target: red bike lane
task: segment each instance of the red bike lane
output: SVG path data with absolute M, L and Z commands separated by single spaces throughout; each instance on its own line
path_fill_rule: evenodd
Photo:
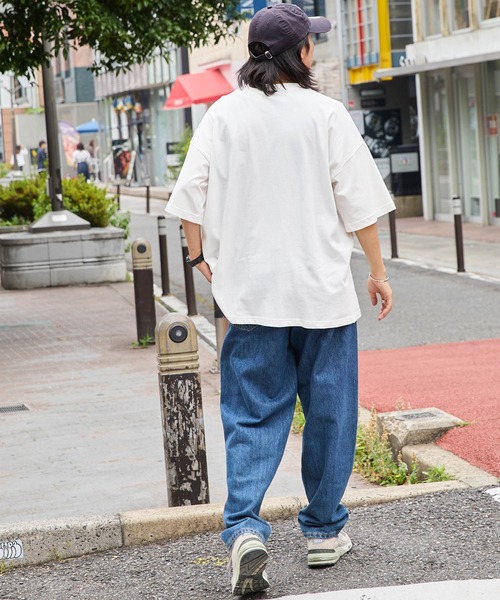
M 378 412 L 394 411 L 401 407 L 414 409 L 436 407 L 470 423 L 467 427 L 452 429 L 438 440 L 438 445 L 490 473 L 500 477 L 500 339 L 484 340 L 360 352 L 360 405 L 369 409 L 375 407 Z

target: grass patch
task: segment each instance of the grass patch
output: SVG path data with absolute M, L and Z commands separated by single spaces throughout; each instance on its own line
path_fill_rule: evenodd
M 354 464 L 354 471 L 364 477 L 372 483 L 384 486 L 400 485 L 417 483 L 419 480 L 417 466 L 413 462 L 410 468 L 399 455 L 395 461 L 385 429 L 380 437 L 377 425 L 376 411 L 372 409 L 369 425 L 359 425 L 357 435 L 356 450 Z
M 305 424 L 305 419 L 302 408 L 301 403 L 299 398 L 297 397 L 292 424 L 292 429 L 293 433 L 298 434 L 302 434 Z
M 357 433 L 356 450 L 353 470 L 372 483 L 383 486 L 405 485 L 419 483 L 426 483 L 453 480 L 453 476 L 447 473 L 444 466 L 436 466 L 426 470 L 420 476 L 418 466 L 414 460 L 409 467 L 403 460 L 400 455 L 395 459 L 385 429 L 381 436 L 378 431 L 376 410 L 372 409 L 368 425 L 359 424 Z M 297 397 L 292 426 L 292 431 L 297 434 L 301 434 L 304 428 L 305 420 L 300 401 Z
M 149 334 L 145 334 L 144 336 L 137 341 L 132 342 L 132 344 L 131 344 L 133 348 L 146 348 L 150 345 L 151 345 L 155 343 L 155 338 Z

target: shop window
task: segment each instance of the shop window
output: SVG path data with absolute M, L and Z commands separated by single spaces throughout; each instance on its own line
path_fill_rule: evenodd
M 483 19 L 486 20 L 494 18 L 500 18 L 500 0 L 482 0 L 482 11 Z
M 450 16 L 450 25 L 451 31 L 455 31 L 468 28 L 470 27 L 469 11 L 468 6 L 468 0 L 452 0 L 449 2 Z
M 440 5 L 440 0 L 429 0 L 422 5 L 424 12 L 424 36 L 429 37 L 439 35 L 441 34 Z

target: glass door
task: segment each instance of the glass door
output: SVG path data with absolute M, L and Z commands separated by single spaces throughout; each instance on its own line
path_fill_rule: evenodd
M 462 199 L 464 214 L 467 219 L 473 221 L 480 221 L 481 213 L 481 203 L 480 176 L 477 107 L 477 101 L 475 93 L 475 84 L 473 72 L 471 68 L 466 67 L 455 70 L 455 89 L 457 124 L 457 136 L 458 146 L 457 150 L 458 172 L 459 194 Z
M 486 82 L 487 98 L 487 148 L 490 192 L 490 212 L 492 216 L 492 222 L 500 226 L 500 61 L 495 61 L 488 64 L 488 74 Z
M 443 216 L 451 214 L 451 186 L 449 156 L 450 156 L 448 122 L 448 116 L 446 82 L 444 74 L 431 74 L 428 79 L 429 85 L 429 114 L 431 123 L 429 129 L 431 140 L 431 159 L 432 169 L 431 173 L 434 204 L 434 213 L 436 217 Z

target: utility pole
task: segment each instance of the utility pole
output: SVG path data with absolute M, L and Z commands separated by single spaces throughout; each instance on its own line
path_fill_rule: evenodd
M 180 52 L 181 74 L 187 74 L 190 72 L 189 63 L 189 55 L 188 50 L 185 46 L 180 48 Z M 193 128 L 192 115 L 192 111 L 190 107 L 184 109 L 184 118 L 185 126 L 188 127 Z
M 17 152 L 16 150 L 17 146 L 16 132 L 15 113 L 15 77 L 14 73 L 11 77 L 10 93 L 11 101 L 11 120 L 12 136 L 13 166 L 13 170 L 18 171 Z
M 51 200 L 52 211 L 60 211 L 63 209 L 62 198 L 62 188 L 61 165 L 60 158 L 56 101 L 55 96 L 54 73 L 52 63 L 49 59 L 49 63 L 42 63 L 42 75 L 44 99 L 48 154 L 48 176 L 47 180 L 48 194 Z M 50 46 L 48 42 L 44 40 L 44 50 L 50 54 Z
M 67 210 L 63 210 L 61 165 L 59 145 L 59 134 L 54 79 L 54 73 L 50 58 L 48 63 L 42 63 L 42 74 L 48 153 L 47 195 L 50 197 L 52 210 L 30 226 L 31 232 L 35 233 L 74 229 L 90 229 L 90 223 Z M 49 43 L 44 39 L 44 49 L 50 57 L 51 50 Z

